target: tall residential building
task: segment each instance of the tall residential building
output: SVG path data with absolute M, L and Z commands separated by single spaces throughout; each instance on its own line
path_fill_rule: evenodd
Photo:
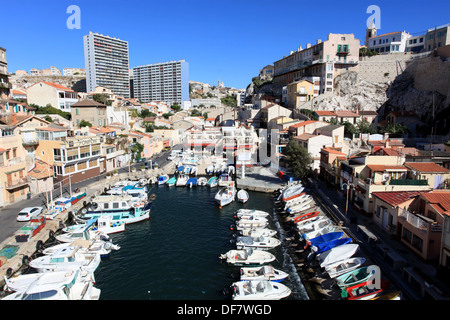
M 114 94 L 121 97 L 126 98 L 130 98 L 129 63 L 129 54 L 128 43 L 129 42 L 96 33 L 89 32 L 89 34 L 84 36 L 84 46 L 85 60 L 86 78 L 87 92 L 93 92 L 97 86 L 101 86 L 111 89 Z
M 7 61 L 6 56 L 6 49 L 0 47 L 0 99 L 7 99 L 10 93 L 11 85 L 9 82 L 8 77 Z
M 150 102 L 152 101 L 165 102 L 170 105 L 176 103 L 183 107 L 189 99 L 189 64 L 184 60 L 177 61 L 174 61 L 141 66 L 133 68 L 133 75 L 134 97 L 143 102 Z

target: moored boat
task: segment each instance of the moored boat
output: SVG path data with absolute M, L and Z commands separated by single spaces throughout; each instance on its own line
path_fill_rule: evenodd
M 218 186 L 218 178 L 215 176 L 212 177 L 208 180 L 207 185 L 211 188 Z
M 231 250 L 224 254 L 220 255 L 220 259 L 225 260 L 228 264 L 238 266 L 252 266 L 263 265 L 272 262 L 277 258 L 271 253 L 266 251 L 249 249 L 250 250 Z
M 330 264 L 325 267 L 325 270 L 328 274 L 330 278 L 335 278 L 350 271 L 354 270 L 364 264 L 366 260 L 364 257 L 354 257 L 346 259 L 337 261 L 337 262 Z
M 373 265 L 367 266 L 358 268 L 341 275 L 336 278 L 336 283 L 341 289 L 359 284 L 359 283 L 371 281 L 375 273 L 377 267 Z
M 265 217 L 269 216 L 269 213 L 265 211 L 252 209 L 240 209 L 236 212 L 235 217 L 235 218 L 239 219 L 243 218 L 247 218 L 253 216 Z
M 208 180 L 204 177 L 200 177 L 199 179 L 198 177 L 198 182 L 196 183 L 200 186 L 205 186 L 207 184 Z
M 218 203 L 220 207 L 222 207 L 233 202 L 235 198 L 236 190 L 233 183 L 229 186 L 227 186 L 222 188 L 216 193 L 215 198 L 216 202 Z
M 237 196 L 239 202 L 246 203 L 249 199 L 249 195 L 247 191 L 243 189 L 242 189 L 238 191 Z
M 320 211 L 315 211 L 307 213 L 306 213 L 295 217 L 292 221 L 295 223 L 300 222 L 304 220 L 312 218 L 320 214 Z
M 319 262 L 321 267 L 325 268 L 325 267 L 338 261 L 348 259 L 355 254 L 359 247 L 359 245 L 350 243 L 336 247 L 322 253 L 318 254 L 316 258 Z
M 274 248 L 280 245 L 281 241 L 278 239 L 272 237 L 262 236 L 258 237 L 244 236 L 239 236 L 236 240 L 236 245 L 237 249 L 248 249 L 250 248 L 262 250 L 269 250 Z
M 353 286 L 347 287 L 341 290 L 341 297 L 348 300 L 370 300 L 378 296 L 387 289 L 388 289 L 390 285 L 390 281 L 386 280 L 380 280 L 380 286 L 378 287 L 374 284 L 370 282 L 370 283 L 365 282 L 359 283 Z
M 275 282 L 280 282 L 288 277 L 288 273 L 281 270 L 277 269 L 270 265 L 264 265 L 266 266 L 254 267 L 244 267 L 240 269 L 240 280 L 267 280 Z
M 185 174 L 179 174 L 177 178 L 175 186 L 176 185 L 178 187 L 182 187 L 186 186 L 186 184 L 189 178 L 189 176 Z
M 287 297 L 291 294 L 291 290 L 285 285 L 280 283 L 275 283 L 267 280 L 263 280 L 247 281 L 234 282 L 231 287 L 233 292 L 232 297 L 233 300 L 279 300 Z
M 342 238 L 338 239 L 335 239 L 328 242 L 326 242 L 318 244 L 312 246 L 311 249 L 313 253 L 318 254 L 322 252 L 324 252 L 338 246 L 347 244 L 351 242 L 353 240 L 350 238 Z
M 167 183 L 168 179 L 169 181 L 169 176 L 166 174 L 159 176 L 158 179 L 158 185 L 162 185 L 166 183 Z
M 176 176 L 171 177 L 167 182 L 167 185 L 170 187 L 175 185 L 177 180 Z

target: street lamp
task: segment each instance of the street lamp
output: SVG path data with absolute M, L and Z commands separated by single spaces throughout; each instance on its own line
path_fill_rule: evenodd
M 356 186 L 352 183 L 343 183 L 342 186 L 346 185 L 346 207 L 345 214 L 347 217 L 348 213 L 348 205 L 349 191 L 350 187 L 353 187 Z

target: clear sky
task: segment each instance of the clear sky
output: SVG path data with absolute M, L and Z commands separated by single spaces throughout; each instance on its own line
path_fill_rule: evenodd
M 84 67 L 83 36 L 91 31 L 129 41 L 130 67 L 168 61 L 184 59 L 189 63 L 190 80 L 216 84 L 219 78 L 227 86 L 245 88 L 264 66 L 272 64 L 300 46 L 305 47 L 307 43 L 314 44 L 317 39 L 326 40 L 329 33 L 352 33 L 364 43 L 366 22 L 370 15 L 366 11 L 369 5 L 379 5 L 381 13 L 381 27 L 378 34 L 404 30 L 412 34 L 424 32 L 429 28 L 450 23 L 450 0 L 407 1 L 383 0 L 312 1 L 296 0 L 158 0 L 89 0 L 23 0 L 19 1 L 3 1 L 0 46 L 7 49 L 8 71 L 13 72 L 20 70 L 41 69 L 56 66 L 61 70 L 66 67 Z M 69 5 L 77 5 L 81 10 L 81 29 L 68 29 L 66 23 L 71 14 L 66 13 Z

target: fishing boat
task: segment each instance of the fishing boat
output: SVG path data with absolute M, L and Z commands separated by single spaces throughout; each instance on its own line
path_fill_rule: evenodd
M 171 177 L 167 182 L 167 185 L 170 187 L 175 185 L 177 180 L 176 176 Z
M 45 255 L 32 260 L 29 265 L 39 273 L 58 271 L 64 271 L 80 269 L 88 271 L 93 273 L 96 270 L 100 263 L 101 259 L 100 255 L 96 253 L 86 253 L 80 250 L 79 247 L 70 246 L 57 250 L 53 255 Z
M 5 278 L 5 283 L 8 290 L 14 292 L 1 300 L 99 300 L 101 291 L 100 289 L 94 287 L 94 278 L 93 273 L 81 270 L 71 270 L 69 271 L 43 273 L 37 273 L 17 276 L 9 279 Z
M 169 181 L 169 176 L 166 174 L 159 176 L 158 179 L 158 185 L 162 185 L 166 183 L 167 183 L 168 179 Z
M 237 196 L 239 202 L 246 203 L 248 201 L 249 197 L 249 195 L 247 191 L 243 189 L 242 189 L 238 191 Z
M 185 174 L 180 174 L 180 176 L 179 174 L 175 185 L 178 187 L 182 187 L 186 186 L 186 184 L 189 178 L 189 176 Z
M 359 245 L 350 243 L 336 247 L 324 252 L 320 253 L 316 257 L 319 262 L 321 267 L 323 268 L 334 263 L 338 261 L 347 259 L 351 257 L 355 254 L 359 247 Z
M 235 198 L 236 190 L 233 183 L 230 185 L 222 188 L 216 193 L 215 198 L 216 202 L 218 203 L 220 207 L 222 207 L 233 202 Z
M 204 177 L 200 177 L 199 179 L 198 177 L 198 182 L 196 183 L 200 186 L 204 186 L 207 185 L 208 180 Z
M 239 219 L 243 217 L 255 216 L 264 217 L 270 216 L 269 215 L 269 213 L 265 211 L 252 209 L 240 209 L 236 212 L 235 217 L 235 218 Z
M 218 184 L 218 178 L 215 176 L 212 177 L 208 180 L 207 185 L 211 188 L 216 187 Z
M 350 271 L 354 270 L 364 264 L 366 260 L 364 257 L 352 257 L 354 258 L 343 259 L 345 260 L 340 260 L 325 267 L 325 270 L 328 274 L 330 278 L 335 278 Z
M 98 253 L 102 258 L 109 256 L 112 250 L 119 250 L 120 246 L 113 244 L 111 241 L 98 239 L 90 240 L 79 239 L 72 242 L 64 242 L 60 244 L 49 247 L 43 250 L 42 253 L 45 255 L 51 255 L 55 253 L 55 252 L 59 250 L 70 246 L 79 247 L 80 251 L 84 251 L 86 253 Z
M 373 277 L 374 277 L 375 271 L 379 267 L 372 265 L 369 266 L 361 267 L 341 275 L 336 278 L 336 283 L 341 289 L 359 284 L 359 283 L 372 281 Z
M 111 215 L 114 222 L 119 222 L 123 221 L 127 224 L 134 223 L 149 219 L 153 198 L 146 202 L 142 201 L 138 201 L 130 195 L 126 195 L 116 196 L 112 195 L 110 196 L 98 196 L 93 199 L 87 211 L 88 212 L 82 212 L 81 219 L 88 219 L 97 218 L 106 215 Z
M 275 282 L 280 282 L 288 277 L 288 273 L 281 270 L 277 269 L 270 265 L 264 265 L 266 266 L 252 267 L 244 267 L 240 269 L 240 280 L 267 280 Z
M 248 250 L 242 249 L 244 250 L 231 250 L 226 253 L 219 256 L 219 258 L 225 260 L 228 264 L 236 266 L 253 266 L 262 265 L 273 262 L 277 258 L 271 253 L 266 251 L 249 249 Z
M 68 232 L 72 232 L 80 230 L 90 225 L 94 226 L 93 227 L 92 231 L 98 231 L 104 234 L 109 234 L 121 232 L 125 231 L 125 222 L 121 221 L 114 221 L 112 216 L 108 215 L 103 215 L 96 218 L 82 221 L 84 220 L 79 221 L 79 223 L 69 226 L 63 228 L 62 231 L 67 233 Z
M 291 294 L 291 290 L 286 286 L 280 283 L 274 283 L 270 281 L 266 280 L 257 280 L 253 281 L 241 281 L 233 283 L 231 287 L 232 289 L 232 300 L 279 300 L 287 297 Z
M 269 250 L 274 248 L 280 245 L 281 243 L 282 242 L 278 239 L 272 237 L 262 236 L 258 237 L 244 236 L 239 236 L 236 240 L 236 245 L 237 249 L 250 249 L 250 248 L 262 250 Z
M 251 216 L 247 219 L 241 219 L 236 222 L 236 229 L 238 230 L 247 229 L 251 229 L 264 228 L 268 225 L 268 221 L 266 218 L 262 217 L 255 216 Z
M 197 186 L 197 183 L 198 179 L 196 178 L 189 178 L 187 182 L 186 181 L 186 186 L 191 188 Z
M 390 281 L 386 280 L 380 280 L 380 285 L 378 288 L 375 284 L 363 282 L 364 283 L 359 283 L 353 286 L 347 287 L 341 290 L 341 298 L 349 300 L 370 300 L 378 296 L 387 289 L 388 289 L 390 285 Z
M 318 211 L 312 211 L 314 212 L 305 213 L 307 214 L 302 214 L 292 219 L 293 222 L 295 223 L 315 217 L 321 213 Z

